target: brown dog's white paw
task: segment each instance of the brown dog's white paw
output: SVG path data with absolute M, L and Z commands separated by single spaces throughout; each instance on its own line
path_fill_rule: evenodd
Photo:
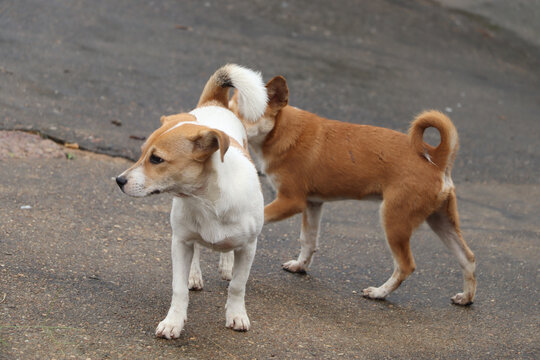
M 386 292 L 380 288 L 373 287 L 369 287 L 367 288 L 362 290 L 362 295 L 367 298 L 383 300 L 387 296 Z
M 282 268 L 287 271 L 294 273 L 304 273 L 308 270 L 304 263 L 300 262 L 296 260 L 291 260 L 287 262 L 283 264 L 282 263 Z
M 250 328 L 250 321 L 248 316 L 245 310 L 240 310 L 236 311 L 232 310 L 231 311 L 227 310 L 226 315 L 226 327 L 232 329 L 236 331 L 248 331 Z
M 459 293 L 457 294 L 451 298 L 452 303 L 457 305 L 466 306 L 472 304 L 472 300 L 470 295 L 462 293 Z
M 189 290 L 199 291 L 203 289 L 203 284 L 204 286 L 202 275 L 200 272 L 190 272 L 190 274 L 188 280 L 188 286 Z
M 160 322 L 157 328 L 155 333 L 157 337 L 160 337 L 168 339 L 175 339 L 180 337 L 180 334 L 183 329 L 185 321 L 185 317 L 173 317 L 167 316 L 164 320 Z

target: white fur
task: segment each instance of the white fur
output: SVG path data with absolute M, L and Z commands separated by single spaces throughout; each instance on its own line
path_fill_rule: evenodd
M 232 278 L 232 273 L 234 261 L 234 254 L 231 250 L 231 252 L 221 253 L 220 256 L 219 264 L 218 268 L 222 278 L 224 280 L 230 281 Z
M 455 255 L 462 269 L 464 282 L 464 289 L 463 293 L 459 293 L 452 297 L 452 301 L 458 304 L 465 305 L 471 302 L 474 298 L 476 285 L 474 279 L 475 265 L 475 261 L 470 261 L 467 257 L 465 248 L 466 246 L 456 229 L 456 225 L 451 222 L 447 215 L 443 212 L 433 213 L 426 221 L 431 228 L 439 237 L 447 248 Z
M 226 326 L 237 330 L 244 331 L 249 329 L 250 322 L 245 309 L 245 287 L 255 253 L 257 238 L 262 228 L 264 220 L 264 202 L 261 188 L 255 167 L 240 149 L 230 145 L 222 162 L 220 152 L 215 152 L 208 160 L 213 170 L 204 189 L 200 189 L 196 196 L 192 191 L 181 192 L 185 197 L 174 197 L 171 214 L 171 224 L 173 232 L 171 249 L 173 270 L 173 294 L 170 308 L 165 319 L 160 322 L 156 330 L 156 335 L 170 339 L 179 337 L 187 317 L 188 297 L 188 288 L 201 289 L 203 284 L 199 263 L 199 244 L 226 254 L 221 264 L 220 271 L 224 277 L 232 277 L 229 287 L 226 308 Z M 266 109 L 266 89 L 259 74 L 235 65 L 229 65 L 228 69 L 232 83 L 238 90 L 242 99 L 240 108 L 246 119 L 258 119 Z M 247 143 L 247 134 L 241 121 L 228 109 L 217 106 L 203 106 L 192 111 L 196 121 L 178 123 L 167 132 L 186 124 L 202 125 L 222 131 L 240 144 Z M 146 196 L 156 190 L 167 191 L 167 189 L 147 189 L 142 165 L 128 170 L 121 175 L 129 178 L 123 190 L 130 196 Z
M 239 144 L 243 144 L 247 139 L 247 135 L 244 127 L 241 121 L 228 109 L 218 106 L 204 106 L 195 109 L 189 113 L 197 118 L 197 122 L 182 122 L 174 126 L 177 127 L 183 125 L 181 124 L 192 123 L 220 130 L 236 140 Z
M 120 175 L 128 178 L 128 181 L 124 187 L 123 191 L 127 194 L 131 196 L 138 197 L 143 197 L 148 195 L 152 190 L 150 190 L 145 187 L 146 179 L 144 172 L 142 170 L 142 166 L 138 166 L 130 171 L 128 169 Z
M 228 64 L 222 68 L 229 74 L 232 84 L 238 91 L 238 105 L 240 114 L 249 122 L 255 122 L 264 114 L 267 104 L 267 91 L 260 72 L 255 72 L 251 70 L 235 64 Z
M 446 193 L 455 187 L 452 179 L 445 171 L 442 175 L 442 187 L 441 192 Z
M 301 244 L 301 251 L 297 260 L 290 260 L 282 265 L 284 269 L 293 272 L 305 272 L 311 264 L 313 255 L 318 249 L 319 244 L 318 237 L 322 212 L 322 202 L 308 202 L 306 209 L 304 211 L 300 237 L 299 241 Z
M 234 270 L 229 288 L 226 309 L 226 326 L 238 330 L 244 331 L 249 329 L 250 323 L 245 308 L 244 297 L 246 284 L 255 252 L 257 237 L 262 228 L 264 217 L 264 209 L 263 197 L 256 170 L 254 166 L 239 149 L 231 146 L 226 153 L 225 162 L 221 161 L 219 153 L 214 153 L 209 160 L 216 174 L 215 182 L 209 183 L 207 193 L 219 194 L 219 199 L 213 200 L 204 194 L 200 196 L 174 197 L 171 215 L 171 223 L 173 231 L 172 248 L 173 272 L 173 296 L 167 317 L 157 326 L 156 335 L 168 338 L 178 338 L 186 320 L 188 301 L 188 284 L 196 285 L 199 280 L 202 288 L 202 279 L 198 262 L 198 251 L 194 258 L 194 249 L 195 243 L 222 252 L 234 251 Z M 229 110 L 214 106 L 209 106 L 196 109 L 191 112 L 197 119 L 196 124 L 208 126 L 223 131 L 240 143 L 247 137 L 239 119 Z M 189 276 L 192 261 L 191 270 L 195 272 Z M 231 268 L 229 262 L 226 267 Z
M 200 255 L 200 244 L 194 244 L 194 248 L 193 259 L 191 263 L 191 266 L 189 274 L 188 283 L 188 288 L 191 290 L 202 290 L 204 284 L 200 267 L 200 261 L 199 263 Z
M 257 235 L 262 228 L 263 218 L 263 200 L 256 171 L 252 163 L 236 148 L 230 147 L 222 164 L 218 153 L 213 154 L 210 160 L 217 173 L 217 183 L 209 185 L 212 191 L 219 190 L 220 197 L 214 202 L 202 197 L 188 197 L 184 198 L 174 197 L 173 202 L 173 211 L 171 215 L 171 221 L 173 228 L 180 226 L 186 231 L 191 232 L 191 240 L 196 240 L 204 246 L 221 251 L 229 251 L 244 243 L 244 236 Z M 175 213 L 180 215 L 174 218 Z

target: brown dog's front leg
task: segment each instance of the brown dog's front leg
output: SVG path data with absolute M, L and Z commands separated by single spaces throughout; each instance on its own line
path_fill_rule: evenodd
M 318 235 L 320 222 L 322 211 L 322 202 L 316 203 L 308 201 L 306 208 L 303 213 L 303 218 L 299 242 L 301 243 L 301 250 L 297 260 L 290 260 L 282 265 L 284 270 L 296 273 L 305 273 L 312 261 L 313 255 L 318 248 Z
M 265 207 L 264 212 L 264 220 L 265 224 L 272 222 L 279 221 L 304 211 L 306 204 L 306 199 L 290 198 L 286 197 L 278 193 L 278 195 L 276 199 Z

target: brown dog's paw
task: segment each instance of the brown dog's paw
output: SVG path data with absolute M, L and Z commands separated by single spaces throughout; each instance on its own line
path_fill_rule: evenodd
M 462 293 L 458 293 L 453 297 L 451 299 L 452 303 L 458 305 L 465 306 L 470 305 L 473 303 L 470 295 Z
M 282 268 L 287 271 L 294 273 L 306 273 L 307 268 L 306 270 L 305 264 L 302 263 L 296 260 L 291 260 L 287 262 L 283 264 L 282 263 Z
M 380 300 L 384 300 L 387 295 L 387 293 L 379 288 L 374 287 L 370 287 L 362 290 L 362 295 L 367 298 Z

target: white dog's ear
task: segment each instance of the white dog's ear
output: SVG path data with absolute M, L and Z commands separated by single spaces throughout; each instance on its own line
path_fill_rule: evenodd
M 229 136 L 220 130 L 212 129 L 208 130 L 202 130 L 196 135 L 189 139 L 194 143 L 193 152 L 194 159 L 197 161 L 204 162 L 215 152 L 219 149 L 220 151 L 220 157 L 222 162 L 224 161 L 224 157 L 230 145 L 230 140 Z

